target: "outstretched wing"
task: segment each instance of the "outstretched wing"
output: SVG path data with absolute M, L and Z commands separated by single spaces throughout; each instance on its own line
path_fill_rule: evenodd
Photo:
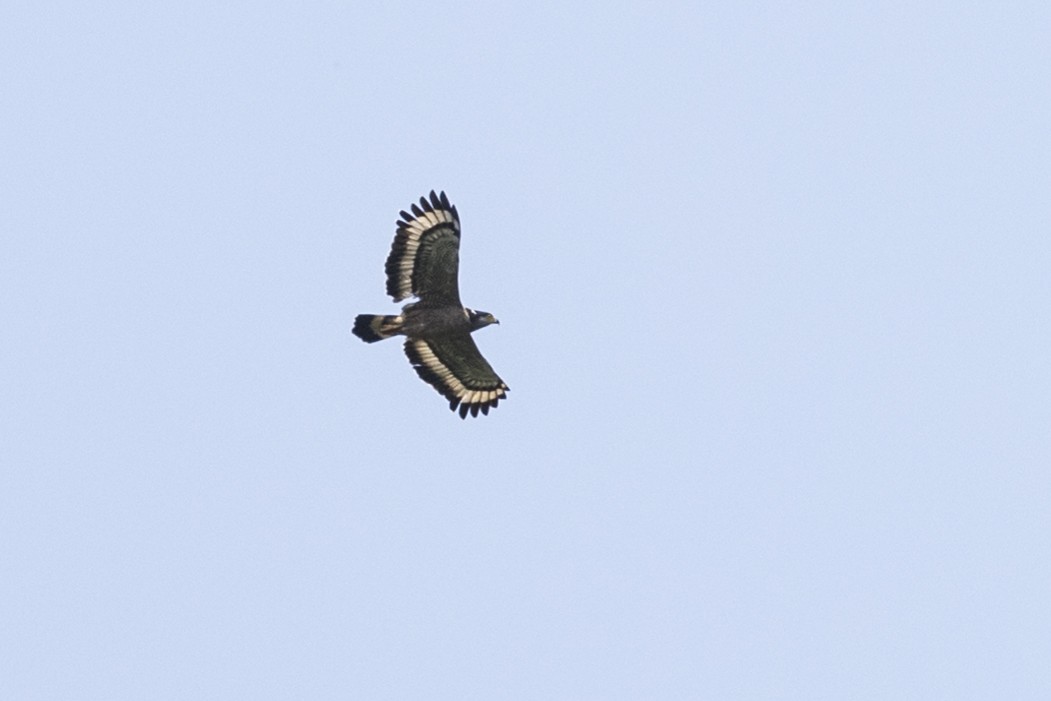
M 500 399 L 504 399 L 509 388 L 496 374 L 488 363 L 482 356 L 470 335 L 466 334 L 430 340 L 410 339 L 405 343 L 405 351 L 418 375 L 450 401 L 450 408 L 455 411 L 458 405 L 461 418 L 466 418 L 467 414 L 477 416 L 479 411 L 487 415 L 490 408 L 495 408 Z
M 386 262 L 387 290 L 396 303 L 414 295 L 425 303 L 434 303 L 441 305 L 461 306 L 458 287 L 458 255 L 460 239 L 460 225 L 456 208 L 450 204 L 445 192 L 436 195 L 432 189 L 428 199 L 421 197 L 419 205 L 413 204 L 410 213 L 402 210 L 391 251 Z

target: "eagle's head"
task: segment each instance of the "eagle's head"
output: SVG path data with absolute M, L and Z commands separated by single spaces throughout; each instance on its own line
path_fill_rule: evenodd
M 491 313 L 465 308 L 472 331 L 482 328 L 491 324 L 498 324 L 500 323 Z

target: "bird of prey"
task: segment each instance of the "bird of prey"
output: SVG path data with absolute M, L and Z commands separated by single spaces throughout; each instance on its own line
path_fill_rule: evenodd
M 418 300 L 404 306 L 398 315 L 357 315 L 352 332 L 368 344 L 396 335 L 406 335 L 405 352 L 418 375 L 448 399 L 452 410 L 459 410 L 460 418 L 487 414 L 510 390 L 480 353 L 470 334 L 478 329 L 499 322 L 492 314 L 463 307 L 458 288 L 460 223 L 457 211 L 444 192 L 437 194 L 432 190 L 428 197 L 411 206 L 411 212 L 401 211 L 393 244 L 386 262 L 387 292 L 396 303 L 413 296 Z

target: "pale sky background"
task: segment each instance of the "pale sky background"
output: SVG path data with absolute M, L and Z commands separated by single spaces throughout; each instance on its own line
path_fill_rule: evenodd
M 415 3 L 52 3 L 4 2 L 0 26 L 0 699 L 28 699 L 1051 699 L 1051 7 L 1046 3 Z M 513 391 L 490 416 L 462 422 L 412 371 L 396 340 L 367 347 L 348 332 L 357 312 L 393 313 L 382 275 L 398 212 L 432 188 L 446 190 L 463 217 L 461 284 L 465 303 L 502 319 L 475 339 Z

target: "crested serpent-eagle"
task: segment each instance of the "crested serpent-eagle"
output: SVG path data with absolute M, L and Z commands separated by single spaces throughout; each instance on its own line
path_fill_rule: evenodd
M 357 315 L 352 332 L 364 341 L 371 343 L 396 335 L 406 335 L 405 352 L 418 375 L 448 399 L 452 410 L 458 410 L 461 418 L 486 414 L 504 398 L 509 389 L 480 353 L 470 334 L 479 329 L 498 322 L 492 314 L 463 307 L 458 288 L 460 223 L 457 211 L 444 192 L 437 194 L 432 190 L 428 197 L 411 206 L 411 212 L 401 211 L 393 244 L 386 262 L 387 292 L 396 303 L 413 296 L 417 301 L 407 304 L 398 315 Z

